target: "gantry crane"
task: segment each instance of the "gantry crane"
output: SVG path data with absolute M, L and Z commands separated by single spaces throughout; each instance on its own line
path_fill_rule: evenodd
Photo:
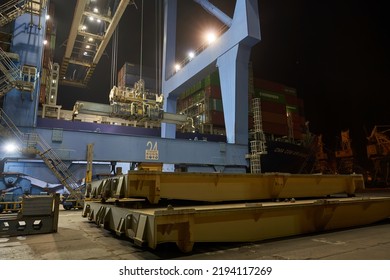
M 93 74 L 95 68 L 98 63 L 126 8 L 130 4 L 134 4 L 134 0 L 120 0 L 117 6 L 115 1 L 102 1 L 96 2 L 85 0 L 78 0 L 76 5 L 71 28 L 66 44 L 65 54 L 60 69 L 60 83 L 72 86 L 86 87 Z
M 368 158 L 372 161 L 373 165 L 372 183 L 375 185 L 379 184 L 386 185 L 386 186 L 390 185 L 390 126 L 375 126 L 372 131 L 370 136 L 366 138 L 368 139 L 367 149 L 367 154 Z
M 337 161 L 337 173 L 342 174 L 349 174 L 353 173 L 353 169 L 354 157 L 350 139 L 349 130 L 346 130 L 341 132 L 341 148 L 335 152 L 335 156 Z

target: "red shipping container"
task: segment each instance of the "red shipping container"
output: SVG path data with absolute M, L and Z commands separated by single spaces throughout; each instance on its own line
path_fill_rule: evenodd
M 210 118 L 209 123 L 214 124 L 212 125 L 223 126 L 225 125 L 224 119 L 224 115 L 223 112 L 215 111 L 210 111 L 209 113 Z
M 290 115 L 291 113 L 291 117 L 294 124 L 300 124 L 301 122 L 301 116 L 296 112 L 291 112 Z
M 269 134 L 273 134 L 273 135 L 282 137 L 287 135 L 288 129 L 287 124 L 283 125 L 282 124 L 278 124 L 267 122 L 263 122 L 262 126 L 263 128 L 264 133 Z
M 296 96 L 296 89 L 294 88 L 289 87 L 285 86 L 284 87 L 284 91 L 286 95 L 291 95 Z
M 280 114 L 286 114 L 286 108 L 285 104 L 281 103 L 274 102 L 263 100 L 261 102 L 261 111 L 264 112 L 270 112 Z
M 270 112 L 262 111 L 262 118 L 263 122 L 275 123 L 279 124 L 283 124 L 283 125 L 287 124 L 287 116 L 286 114 L 282 114 L 274 113 Z
M 288 94 L 285 95 L 286 103 L 288 105 L 293 106 L 298 108 L 298 98 L 296 96 Z
M 269 91 L 273 91 L 279 93 L 284 93 L 285 86 L 284 85 L 269 81 L 255 78 L 254 81 L 254 87 L 260 89 L 268 90 Z
M 219 86 L 215 86 L 211 85 L 205 87 L 205 94 L 206 98 L 220 99 L 222 98 L 221 91 L 220 87 Z

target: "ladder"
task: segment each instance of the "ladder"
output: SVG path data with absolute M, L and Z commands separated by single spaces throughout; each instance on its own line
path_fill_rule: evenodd
M 47 143 L 36 133 L 22 133 L 15 125 L 5 112 L 0 108 L 0 126 L 7 128 L 13 135 L 23 147 L 23 152 L 29 154 L 38 154 L 43 161 L 56 177 L 65 187 L 69 193 L 67 200 L 75 200 L 77 204 L 83 206 L 83 196 L 81 192 L 79 184 L 67 166 Z
M 48 0 L 10 0 L 0 6 L 0 27 L 4 26 L 13 21 L 23 14 L 28 13 L 31 15 L 31 19 L 29 25 L 30 28 L 37 26 L 39 30 L 42 28 L 42 23 L 41 19 L 42 13 L 46 8 Z M 33 15 L 38 15 L 38 24 L 34 23 Z
M 250 99 L 252 103 L 252 107 L 254 130 L 254 139 L 250 141 L 250 169 L 252 174 L 261 173 L 261 155 L 267 154 L 265 137 L 262 125 L 263 123 L 262 119 L 261 104 L 261 98 L 253 98 L 255 91 L 254 89 L 253 72 L 252 64 L 249 65 L 248 90 L 248 94 Z

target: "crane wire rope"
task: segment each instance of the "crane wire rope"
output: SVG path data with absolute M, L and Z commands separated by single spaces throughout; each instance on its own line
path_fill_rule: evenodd
M 117 70 L 118 50 L 118 45 L 119 29 L 119 25 L 118 25 L 115 30 L 113 34 L 112 48 L 112 52 L 111 71 L 111 88 L 113 88 L 116 84 L 117 86 Z
M 162 1 L 158 0 L 155 0 L 155 35 L 156 45 L 155 52 L 156 50 L 155 59 L 155 70 L 156 82 L 155 86 L 157 95 L 161 93 L 160 84 L 161 86 L 161 70 L 162 66 L 161 64 L 162 44 L 162 40 L 161 42 L 162 36 L 161 31 L 162 31 L 161 27 L 162 15 L 161 10 L 162 12 Z
M 144 19 L 144 0 L 142 0 L 141 13 L 141 25 L 140 44 L 140 80 L 142 80 L 142 76 L 143 58 L 143 37 Z

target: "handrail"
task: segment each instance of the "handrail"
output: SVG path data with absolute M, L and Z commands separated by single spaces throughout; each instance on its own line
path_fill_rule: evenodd
M 23 209 L 23 201 L 12 201 L 10 202 L 0 201 L 0 206 L 3 205 L 6 207 L 0 207 L 0 210 L 1 208 L 3 212 L 6 211 L 11 211 L 15 212 L 17 210 L 19 212 L 21 212 Z
M 54 174 L 57 178 L 66 188 L 69 192 L 71 196 L 81 203 L 82 195 L 79 190 L 79 185 L 76 179 L 73 174 L 69 171 L 68 167 L 53 150 L 45 140 L 35 133 L 22 133 L 15 125 L 6 113 L 0 107 L 0 124 L 4 123 L 7 128 L 11 131 L 22 145 L 28 147 L 34 147 L 42 159 L 48 167 L 52 170 Z
M 7 2 L 0 6 L 0 26 L 4 25 L 10 22 L 17 17 L 23 14 L 27 9 L 27 2 L 31 2 L 31 0 L 11 0 Z

